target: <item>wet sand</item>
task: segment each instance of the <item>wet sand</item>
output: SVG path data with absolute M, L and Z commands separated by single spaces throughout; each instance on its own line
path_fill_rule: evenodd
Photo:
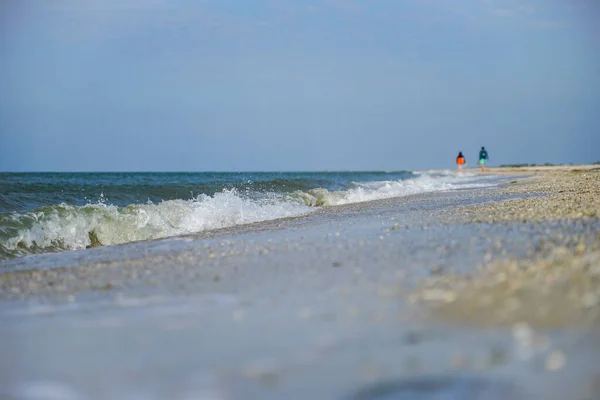
M 501 187 L 441 192 L 324 209 L 312 215 L 214 231 L 205 234 L 24 258 L 2 263 L 0 278 L 0 397 L 10 399 L 62 398 L 67 399 L 390 399 L 531 399 L 600 399 L 599 261 L 600 229 L 598 202 L 600 169 L 584 166 L 574 168 L 491 170 L 487 174 L 504 174 Z

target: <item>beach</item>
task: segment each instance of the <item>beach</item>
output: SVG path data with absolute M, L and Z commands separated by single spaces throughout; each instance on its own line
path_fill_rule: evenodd
M 323 207 L 314 212 L 164 238 L 9 259 L 0 262 L 0 397 L 8 399 L 397 399 L 596 399 L 600 398 L 600 166 L 567 166 L 561 167 L 491 168 L 484 174 L 496 177 L 495 184 L 434 191 Z

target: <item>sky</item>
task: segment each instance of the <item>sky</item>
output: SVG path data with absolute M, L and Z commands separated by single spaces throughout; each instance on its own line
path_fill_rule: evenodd
M 463 151 L 469 164 L 474 165 L 481 145 L 489 151 L 491 165 L 522 163 L 590 163 L 600 160 L 600 2 L 591 0 L 56 0 L 4 0 L 0 2 L 0 171 L 238 171 L 387 170 L 453 168 L 458 151 Z

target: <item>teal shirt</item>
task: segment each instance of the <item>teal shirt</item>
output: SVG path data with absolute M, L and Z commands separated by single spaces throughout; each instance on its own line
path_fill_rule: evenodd
M 488 156 L 487 151 L 483 150 L 481 150 L 479 154 L 479 159 L 487 160 Z

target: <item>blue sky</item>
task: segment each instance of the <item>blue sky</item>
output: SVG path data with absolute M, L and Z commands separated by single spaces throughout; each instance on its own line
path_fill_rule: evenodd
M 4 0 L 0 8 L 0 171 L 80 171 L 335 170 L 452 168 L 459 149 L 473 165 L 481 144 L 490 151 L 491 164 L 526 163 L 587 163 L 600 160 L 600 5 L 592 0 L 102 0 Z

